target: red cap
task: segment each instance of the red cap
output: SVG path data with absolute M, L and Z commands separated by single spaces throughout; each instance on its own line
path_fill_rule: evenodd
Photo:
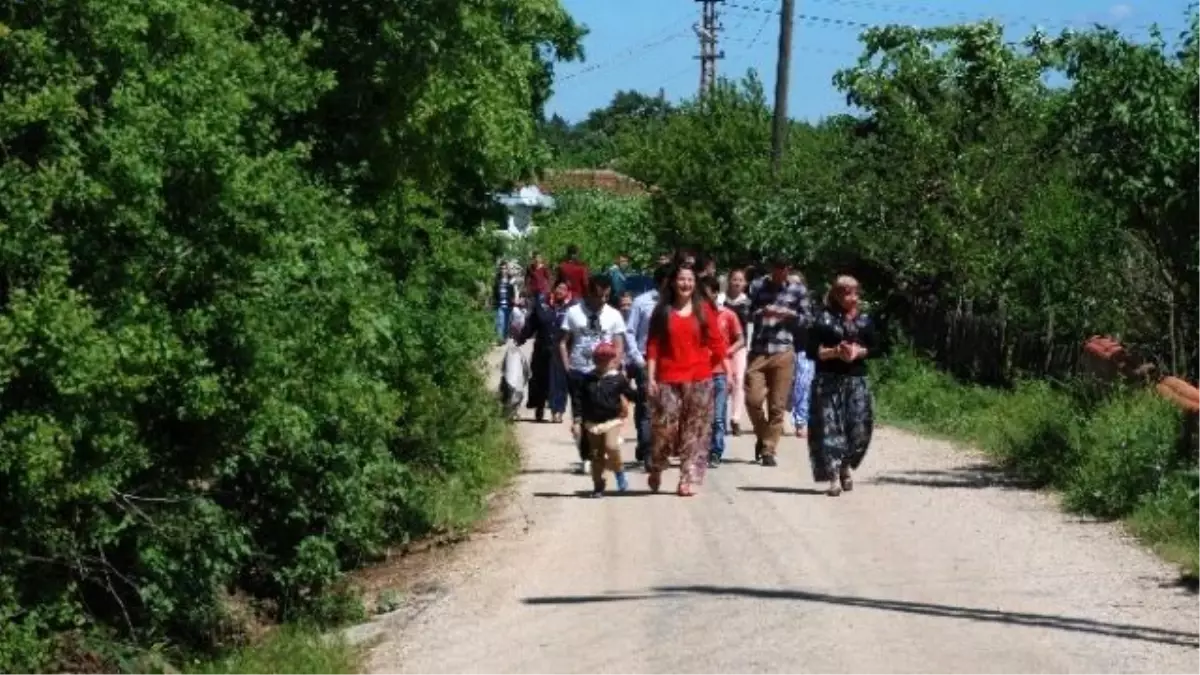
M 609 361 L 617 357 L 617 352 L 615 347 L 613 344 L 605 342 L 597 345 L 593 351 L 593 361 L 598 362 Z

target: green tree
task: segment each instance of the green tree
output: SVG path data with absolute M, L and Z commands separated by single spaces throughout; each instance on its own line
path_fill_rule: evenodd
M 616 164 L 617 169 L 655 188 L 652 198 L 656 239 L 667 245 L 690 247 L 737 256 L 745 249 L 741 235 L 743 225 L 738 218 L 737 204 L 758 198 L 769 189 L 770 111 L 760 82 L 752 72 L 739 84 L 722 79 L 703 99 L 684 103 L 674 115 L 648 119 L 644 124 L 629 128 L 620 138 L 620 157 Z
M 1061 64 L 1072 83 L 1054 130 L 1066 138 L 1079 163 L 1078 181 L 1094 198 L 1110 206 L 1122 229 L 1148 256 L 1154 273 L 1133 278 L 1122 294 L 1138 298 L 1139 306 L 1150 306 L 1151 331 L 1166 338 L 1149 345 L 1174 372 L 1186 372 L 1194 382 L 1198 374 L 1197 345 L 1200 341 L 1195 309 L 1200 303 L 1197 287 L 1199 247 L 1196 221 L 1200 183 L 1196 146 L 1200 139 L 1196 93 L 1200 68 L 1197 55 L 1197 20 L 1193 13 L 1190 30 L 1183 34 L 1178 48 L 1173 52 L 1159 33 L 1145 44 L 1131 42 L 1110 29 L 1065 35 L 1052 41 L 1037 39 L 1034 44 L 1056 64 Z

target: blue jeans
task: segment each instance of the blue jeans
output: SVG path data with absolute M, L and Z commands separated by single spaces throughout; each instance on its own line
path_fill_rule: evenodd
M 588 373 L 573 370 L 567 370 L 567 379 L 568 394 L 572 411 L 572 423 L 582 423 L 582 413 L 581 404 L 583 385 Z M 590 457 L 587 441 L 587 434 L 581 429 L 577 444 L 577 448 L 581 461 L 588 461 Z
M 505 306 L 496 308 L 495 321 L 495 327 L 499 341 L 503 342 L 507 342 L 511 315 L 511 308 Z
M 722 458 L 726 443 L 725 434 L 728 412 L 728 400 L 729 394 L 728 379 L 726 373 L 713 374 L 713 388 L 715 399 L 715 409 L 712 426 L 712 436 L 710 452 Z
M 799 428 L 807 428 L 811 401 L 811 389 L 815 371 L 815 364 L 801 352 L 797 352 L 795 359 L 795 374 L 792 397 L 792 415 L 794 425 Z
M 652 450 L 651 431 L 651 421 L 646 391 L 647 386 L 646 369 L 635 365 L 628 366 L 629 376 L 636 381 L 638 390 L 635 402 L 634 418 L 637 435 L 637 441 L 635 456 L 638 461 L 645 461 L 649 459 Z

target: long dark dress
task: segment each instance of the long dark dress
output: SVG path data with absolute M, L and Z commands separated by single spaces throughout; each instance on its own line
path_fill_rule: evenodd
M 548 406 L 553 414 L 565 413 L 567 401 L 567 374 L 558 352 L 562 320 L 571 303 L 556 306 L 543 302 L 530 312 L 518 341 L 523 344 L 532 337 L 534 344 L 531 365 L 531 378 L 528 388 L 526 408 L 543 411 Z
M 870 317 L 862 313 L 851 320 L 839 311 L 825 308 L 809 328 L 806 349 L 809 358 L 815 362 L 815 374 L 812 385 L 808 425 L 808 441 L 810 460 L 814 480 L 819 483 L 828 482 L 837 476 L 843 464 L 857 470 L 867 453 L 873 432 L 873 410 L 871 393 L 868 384 L 866 358 L 849 363 L 836 359 L 822 361 L 817 357 L 820 347 L 833 347 L 845 340 L 867 348 L 867 359 L 878 356 L 879 343 L 877 331 Z

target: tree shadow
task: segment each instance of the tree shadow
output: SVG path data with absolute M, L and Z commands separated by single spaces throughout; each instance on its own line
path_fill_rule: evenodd
M 563 498 L 574 498 L 593 499 L 593 494 L 591 490 L 579 490 L 571 492 L 535 492 L 531 495 L 536 498 L 556 499 Z M 605 492 L 603 499 L 613 498 L 636 497 L 642 497 L 660 494 L 666 494 L 661 492 L 657 493 L 647 489 L 641 490 L 631 489 L 623 492 L 612 490 Z
M 1192 594 L 1196 594 L 1200 593 L 1200 577 L 1193 573 L 1183 573 L 1176 579 L 1172 581 L 1159 584 L 1163 588 L 1178 588 L 1183 590 Z
M 738 491 L 799 495 L 825 495 L 827 491 L 820 489 L 777 486 L 738 486 Z
M 755 465 L 759 464 L 759 462 L 755 460 L 736 458 L 723 458 L 721 461 L 722 464 L 732 464 Z
M 577 469 L 573 467 L 566 467 L 564 468 L 525 468 L 520 471 L 520 475 L 540 475 L 553 474 L 576 475 L 584 475 L 579 474 Z
M 985 489 L 1032 490 L 1038 487 L 1035 482 L 1018 478 L 998 467 L 987 463 L 974 463 L 945 470 L 919 470 L 885 473 L 870 478 L 867 482 L 875 484 L 958 489 Z
M 594 596 L 553 596 L 525 598 L 521 602 L 530 605 L 565 605 L 599 602 L 632 601 L 691 595 L 748 597 L 769 600 L 790 600 L 945 618 L 1041 628 L 1099 635 L 1116 638 L 1194 648 L 1200 645 L 1200 636 L 1193 632 L 1056 615 L 1015 612 L 918 602 L 871 598 L 795 590 L 728 587 L 705 585 L 655 587 L 648 592 L 622 595 L 609 594 Z

